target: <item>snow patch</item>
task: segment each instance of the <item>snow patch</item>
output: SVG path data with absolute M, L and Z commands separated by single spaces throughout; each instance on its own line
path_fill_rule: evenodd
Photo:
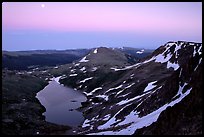
M 73 66 L 79 66 L 81 64 L 79 63 L 78 63 Z
M 77 74 L 70 74 L 69 76 L 71 77 L 72 76 L 77 76 Z
M 103 87 L 99 87 L 97 88 L 96 88 L 89 93 L 85 95 L 88 95 L 86 96 L 92 95 L 94 95 L 92 94 L 98 90 L 101 90 L 102 88 Z
M 85 66 L 84 68 L 83 66 L 80 70 L 82 71 L 86 70 Z
M 176 70 L 180 67 L 179 64 L 175 63 L 170 63 L 172 62 L 168 61 L 167 65 L 167 69 L 168 68 L 172 67 L 175 71 Z
M 82 127 L 84 128 L 90 126 L 90 124 L 87 124 L 91 121 L 87 119 L 86 119 L 83 124 Z
M 102 120 L 105 121 L 107 121 L 111 116 L 111 114 L 108 114 L 104 116 Z
M 60 84 L 59 81 L 62 76 L 57 76 L 59 77 L 54 78 L 54 82 L 55 81 Z
M 148 84 L 146 88 L 145 88 L 143 92 L 149 91 L 150 90 L 156 87 L 156 85 L 152 85 L 158 81 L 154 81 L 149 83 Z
M 106 131 L 95 133 L 91 133 L 87 135 L 130 135 L 134 134 L 136 130 L 141 128 L 146 127 L 157 121 L 158 118 L 162 111 L 163 112 L 168 107 L 170 106 L 171 107 L 178 103 L 185 97 L 189 94 L 192 89 L 193 88 L 191 88 L 184 93 L 182 93 L 182 91 L 185 85 L 184 83 L 184 86 L 180 86 L 178 92 L 180 95 L 180 97 L 173 101 L 164 105 L 158 109 L 146 115 L 147 116 L 139 117 L 138 114 L 140 112 L 135 112 L 133 111 L 128 115 L 125 117 L 125 120 L 117 124 L 116 126 L 119 126 L 127 124 L 132 124 L 126 128 L 121 129 L 123 130 L 117 131 Z M 110 124 L 105 124 L 100 127 L 104 127 L 100 129 L 106 129 L 110 127 Z M 108 123 L 110 120 L 107 122 Z
M 95 53 L 97 53 L 97 48 L 96 48 L 93 53 L 97 54 Z
M 116 95 L 118 95 L 124 91 L 124 90 L 129 88 L 135 84 L 136 83 L 133 83 L 129 85 L 120 91 L 119 92 L 118 91 Z
M 86 56 L 82 58 L 79 62 L 88 62 L 90 60 L 86 60 Z
M 121 88 L 123 85 L 119 85 L 118 87 L 111 88 L 104 93 L 106 93 L 112 90 Z
M 96 71 L 97 69 L 97 67 L 93 67 L 91 71 Z
M 87 78 L 83 80 L 82 80 L 78 83 L 83 83 L 91 79 L 93 79 L 93 77 L 88 77 L 90 78 Z
M 70 72 L 75 72 L 76 70 L 77 69 L 74 69 L 70 70 Z
M 199 62 L 195 69 L 193 70 L 196 71 L 198 67 L 202 60 L 202 57 L 201 59 L 200 57 Z
M 98 95 L 95 97 L 99 97 L 102 98 L 107 101 L 108 101 L 108 96 L 106 95 Z
M 141 50 L 136 52 L 138 54 L 142 54 L 144 51 L 144 49 Z

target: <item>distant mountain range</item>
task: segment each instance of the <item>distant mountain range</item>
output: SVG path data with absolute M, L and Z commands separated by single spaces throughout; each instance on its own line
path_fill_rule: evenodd
M 2 67 L 11 70 L 27 70 L 32 69 L 36 67 L 49 66 L 53 66 L 70 63 L 73 61 L 78 59 L 82 57 L 88 53 L 90 51 L 87 49 L 79 49 L 77 50 L 64 50 L 60 51 L 56 50 L 44 50 L 26 51 L 12 51 L 14 52 L 8 51 L 3 51 L 2 54 Z
M 36 67 L 45 66 L 53 66 L 71 63 L 76 60 L 84 56 L 89 53 L 92 49 L 78 49 L 74 50 L 42 50 L 22 51 L 2 51 L 2 68 L 6 68 L 10 70 L 27 70 L 31 68 L 31 69 Z M 118 50 L 123 52 L 127 54 L 127 56 L 131 56 L 137 60 L 150 54 L 151 54 L 152 50 L 145 50 L 143 54 L 137 54 L 137 50 L 138 51 L 143 49 L 132 48 L 128 47 L 123 47 L 125 48 L 115 48 L 115 50 Z

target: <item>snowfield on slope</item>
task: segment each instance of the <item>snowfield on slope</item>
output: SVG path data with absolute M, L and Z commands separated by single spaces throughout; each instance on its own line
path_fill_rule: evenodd
M 184 88 L 187 84 L 186 82 L 183 86 L 180 85 L 177 95 L 178 93 L 180 96 L 180 97 L 172 101 L 171 102 L 164 105 L 158 109 L 146 115 L 147 116 L 139 117 L 138 114 L 140 112 L 134 111 L 130 112 L 130 114 L 126 116 L 124 121 L 118 123 L 115 127 L 127 124 L 129 124 L 131 125 L 126 128 L 122 129 L 118 131 L 106 131 L 94 133 L 90 133 L 87 135 L 133 135 L 136 130 L 141 128 L 146 127 L 157 121 L 158 118 L 161 112 L 162 112 L 167 109 L 166 108 L 170 106 L 171 107 L 178 103 L 185 97 L 189 94 L 192 89 L 193 88 L 188 89 L 185 93 L 182 93 L 182 92 Z M 112 124 L 116 122 L 115 119 L 115 117 L 112 117 L 108 122 L 101 126 L 98 127 L 101 127 L 97 129 L 105 129 L 110 128 Z
M 88 62 L 90 60 L 86 60 L 86 56 L 82 58 L 79 62 Z

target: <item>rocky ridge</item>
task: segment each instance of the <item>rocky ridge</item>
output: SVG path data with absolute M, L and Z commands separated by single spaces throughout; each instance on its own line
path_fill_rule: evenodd
M 155 50 L 150 56 L 134 64 L 125 64 L 122 66 L 114 64 L 105 67 L 108 73 L 100 72 L 97 76 L 95 72 L 92 76 L 89 70 L 85 72 L 86 75 L 79 77 L 79 73 L 73 73 L 66 76 L 59 81 L 62 83 L 84 91 L 83 93 L 87 95 L 88 99 L 87 101 L 83 103 L 83 108 L 80 109 L 84 114 L 86 119 L 77 134 L 109 134 L 107 135 L 116 134 L 155 134 L 157 130 L 149 125 L 155 125 L 156 120 L 161 121 L 163 115 L 169 111 L 169 108 L 173 109 L 183 102 L 184 98 L 185 99 L 195 93 L 194 98 L 200 94 L 201 87 L 200 80 L 197 85 L 193 80 L 195 77 L 202 80 L 201 75 L 199 78 L 200 71 L 202 68 L 202 43 L 179 41 L 177 42 L 169 42 Z M 80 70 L 84 72 L 86 68 L 83 68 L 90 60 L 87 56 L 86 56 L 72 66 L 70 72 Z M 188 134 L 193 133 L 201 133 L 200 128 L 193 128 L 197 131 L 189 131 Z M 144 129 L 144 131 L 138 130 L 148 126 L 153 129 L 152 132 Z M 73 70 L 73 67 L 79 66 L 83 63 L 83 67 L 78 69 Z M 172 129 L 175 134 L 184 133 Z M 90 56 L 98 53 L 96 48 Z M 164 129 L 162 133 L 168 133 L 168 129 Z M 100 67 L 94 70 L 92 65 L 93 73 Z M 97 59 L 99 64 L 100 64 L 100 60 Z M 96 80 L 98 75 L 99 81 Z M 104 79 L 100 79 L 103 75 Z M 76 77 L 76 79 L 72 79 L 72 77 Z

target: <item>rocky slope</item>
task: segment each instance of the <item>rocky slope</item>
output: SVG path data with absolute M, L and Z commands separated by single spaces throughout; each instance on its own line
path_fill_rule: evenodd
M 201 112 L 201 105 L 202 99 L 199 98 L 202 88 L 201 86 L 202 80 L 201 72 L 202 68 L 202 44 L 182 41 L 176 42 L 169 42 L 155 50 L 151 55 L 135 64 L 127 63 L 127 59 L 122 56 L 118 59 L 116 59 L 120 56 L 112 55 L 113 60 L 109 60 L 107 55 L 98 57 L 101 49 L 96 49 L 79 61 L 70 66 L 70 71 L 59 81 L 64 84 L 82 90 L 87 95 L 88 99 L 87 101 L 83 103 L 81 110 L 86 118 L 81 128 L 76 132 L 79 134 L 105 135 L 120 134 L 185 134 L 201 134 L 202 123 L 197 121 L 202 120 Z M 197 122 L 190 120 L 191 116 L 194 116 L 194 118 Z M 176 127 L 173 127 L 175 121 L 177 120 Z M 199 108 L 192 112 L 195 108 L 197 106 Z M 173 115 L 178 113 L 177 118 Z M 195 79 L 199 79 L 200 80 L 195 82 Z M 187 123 L 189 121 L 191 125 Z
M 188 96 L 187 96 L 178 104 L 173 107 L 170 107 L 165 110 L 167 111 L 162 112 L 158 119 L 156 123 L 154 123 L 151 125 L 138 130 L 135 134 L 153 135 L 157 135 L 161 134 L 166 135 L 173 135 L 177 134 L 184 135 L 193 135 L 202 134 L 202 87 L 203 89 L 202 82 L 202 58 L 201 53 L 202 55 L 202 50 L 201 46 L 197 46 L 198 52 L 196 52 L 196 46 L 194 46 L 194 51 L 192 56 L 183 63 L 182 64 L 179 69 L 175 72 L 173 74 L 170 78 L 168 85 L 172 87 L 178 87 L 177 85 L 185 83 L 183 87 L 183 91 L 190 88 L 191 90 Z M 173 83 L 174 78 L 177 82 Z M 191 50 L 189 49 L 189 51 L 193 51 Z M 170 92 L 170 89 L 169 91 L 166 92 Z
M 125 67 L 126 65 L 130 65 L 135 63 L 136 61 L 135 59 L 128 55 L 119 51 L 113 50 L 109 48 L 102 47 L 91 50 L 91 52 L 84 57 L 79 60 L 72 63 L 72 65 L 68 65 L 65 72 L 65 69 L 62 74 L 66 76 L 61 78 L 60 82 L 66 85 L 70 86 L 79 90 L 94 90 L 98 85 L 111 83 L 112 82 L 119 78 L 122 74 L 121 72 L 116 73 L 112 70 L 109 68 L 114 67 Z M 61 67 L 64 68 L 64 66 Z M 61 69 L 60 67 L 59 70 Z

